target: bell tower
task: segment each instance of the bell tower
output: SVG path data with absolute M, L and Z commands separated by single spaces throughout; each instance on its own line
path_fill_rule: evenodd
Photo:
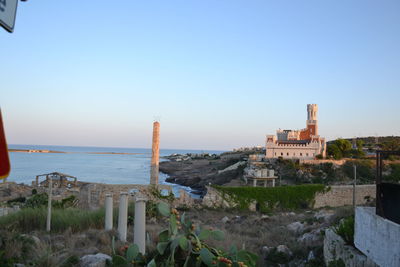
M 313 135 L 318 135 L 318 131 L 317 118 L 318 105 L 316 104 L 308 104 L 307 107 L 307 128 L 309 131 L 310 136 Z

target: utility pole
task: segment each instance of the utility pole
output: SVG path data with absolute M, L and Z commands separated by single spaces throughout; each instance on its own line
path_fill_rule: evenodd
M 356 173 L 357 171 L 356 172 L 357 167 L 356 169 L 356 164 L 353 164 L 354 174 L 353 189 L 353 206 L 355 209 L 356 205 Z

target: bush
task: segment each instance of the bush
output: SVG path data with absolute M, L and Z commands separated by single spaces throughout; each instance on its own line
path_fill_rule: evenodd
M 315 196 L 317 192 L 323 192 L 328 189 L 324 185 L 318 184 L 311 184 L 307 185 L 288 186 L 274 187 L 230 187 L 214 186 L 222 195 L 225 200 L 233 206 L 235 206 L 239 209 L 248 209 L 250 205 L 255 202 L 259 205 L 261 212 L 269 212 L 277 208 L 285 210 L 302 209 L 312 206 Z
M 346 243 L 346 244 L 354 246 L 354 220 L 355 222 L 354 216 L 351 216 L 344 219 L 341 222 L 340 221 L 338 226 L 334 227 L 334 230 L 337 234 L 341 236 Z

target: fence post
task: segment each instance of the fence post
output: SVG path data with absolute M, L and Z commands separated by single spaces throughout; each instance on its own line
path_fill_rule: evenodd
M 47 215 L 46 230 L 48 232 L 50 232 L 51 228 L 51 221 L 52 203 L 52 175 L 51 177 L 47 176 L 49 189 L 48 198 L 48 211 Z
M 138 245 L 139 249 L 139 253 L 140 251 L 143 255 L 145 254 L 146 244 L 145 239 L 146 241 L 146 203 L 147 199 L 145 196 L 138 194 L 140 195 L 135 196 L 135 206 L 134 227 L 134 244 Z
M 106 194 L 105 197 L 105 230 L 111 230 L 113 227 L 113 199 L 112 194 Z
M 121 192 L 120 195 L 119 209 L 118 226 L 118 231 L 119 237 L 122 242 L 126 242 L 127 228 L 127 211 L 128 197 L 128 193 L 126 192 Z

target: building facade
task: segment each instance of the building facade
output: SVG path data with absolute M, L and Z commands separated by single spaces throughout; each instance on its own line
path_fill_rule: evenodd
M 278 130 L 276 135 L 267 135 L 266 142 L 266 158 L 276 158 L 281 157 L 287 159 L 304 159 L 308 160 L 313 159 L 318 155 L 325 157 L 326 153 L 326 145 L 325 138 L 320 137 L 318 133 L 318 125 L 317 118 L 318 106 L 315 104 L 307 104 L 307 115 L 306 128 L 299 130 Z

